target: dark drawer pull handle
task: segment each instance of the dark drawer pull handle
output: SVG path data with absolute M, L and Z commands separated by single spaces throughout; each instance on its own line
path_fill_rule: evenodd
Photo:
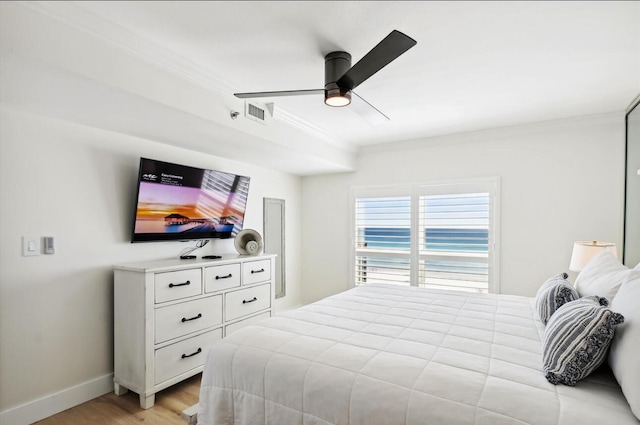
M 257 301 L 257 299 L 255 296 L 253 299 L 249 300 L 243 300 L 243 304 L 249 303 Z
M 218 276 L 216 275 L 215 279 L 217 280 L 221 279 L 225 279 L 233 277 L 232 276 L 232 275 L 230 272 L 228 275 L 224 276 Z
M 191 282 L 189 281 L 185 281 L 187 282 L 177 284 L 171 283 L 168 285 L 170 288 L 184 286 L 190 285 Z
M 259 270 L 251 270 L 251 274 L 258 273 L 266 272 L 265 271 L 265 269 L 263 268 Z
M 198 354 L 202 352 L 202 348 L 198 348 L 194 353 L 190 354 L 182 354 L 181 358 L 184 359 L 190 357 L 191 357 Z
M 183 317 L 181 321 L 184 323 L 185 322 L 194 320 L 198 319 L 202 317 L 202 315 L 200 312 L 198 315 L 190 318 L 185 318 Z

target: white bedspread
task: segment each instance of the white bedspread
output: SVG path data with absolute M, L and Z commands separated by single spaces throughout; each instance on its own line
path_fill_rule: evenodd
M 544 328 L 534 312 L 531 298 L 502 295 L 434 291 L 410 287 L 383 285 L 365 285 L 282 314 L 236 332 L 216 345 L 209 354 L 202 380 L 198 424 L 270 424 L 277 425 L 300 424 L 437 424 L 542 424 L 638 424 L 612 375 L 603 370 L 574 387 L 554 386 L 546 381 L 541 370 L 541 334 Z

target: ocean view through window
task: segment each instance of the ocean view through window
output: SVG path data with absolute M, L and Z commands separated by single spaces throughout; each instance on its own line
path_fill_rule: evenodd
M 492 289 L 492 265 L 495 261 L 495 233 L 494 214 L 496 193 L 494 180 L 482 184 L 457 183 L 453 184 L 421 185 L 394 189 L 390 192 L 410 192 L 402 196 L 387 196 L 388 188 L 382 190 L 368 189 L 355 190 L 353 194 L 354 222 L 354 284 L 383 283 L 435 288 L 464 290 L 478 292 L 488 292 Z

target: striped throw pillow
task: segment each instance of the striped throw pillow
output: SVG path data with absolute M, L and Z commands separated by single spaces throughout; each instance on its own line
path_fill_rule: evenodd
M 546 325 L 549 319 L 559 307 L 571 301 L 577 300 L 579 297 L 577 292 L 571 284 L 566 280 L 568 276 L 566 273 L 561 273 L 548 279 L 542 284 L 537 293 L 535 299 L 537 312 L 542 323 Z
M 560 307 L 550 319 L 545 329 L 543 344 L 543 369 L 547 380 L 554 385 L 561 384 L 573 386 L 580 380 L 592 373 L 606 358 L 608 348 L 614 335 L 615 326 L 623 322 L 624 318 L 621 314 L 613 312 L 607 308 L 608 302 L 605 298 L 590 296 L 570 302 Z

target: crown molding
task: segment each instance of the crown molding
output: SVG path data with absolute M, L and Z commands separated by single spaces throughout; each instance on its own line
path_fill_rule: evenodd
M 221 95 L 230 96 L 234 91 L 232 84 L 199 65 L 180 55 L 134 33 L 114 22 L 101 17 L 71 2 L 25 1 L 19 1 L 18 4 L 49 17 L 98 39 L 108 44 L 175 74 L 199 85 L 206 89 Z
M 582 128 L 597 127 L 605 125 L 619 125 L 623 128 L 625 112 L 623 110 L 563 118 L 492 128 L 477 130 L 461 133 L 438 135 L 411 140 L 396 142 L 375 144 L 364 146 L 359 150 L 359 154 L 378 153 L 392 151 L 416 150 L 443 145 L 476 143 L 491 140 L 519 137 L 535 134 L 562 131 L 575 129 L 577 125 Z
M 206 68 L 177 53 L 136 34 L 114 22 L 101 17 L 72 2 L 19 1 L 15 3 L 36 12 L 40 13 L 89 35 L 107 44 L 174 74 L 181 78 L 197 85 L 229 101 L 240 101 L 232 95 L 237 91 L 233 84 Z M 305 133 L 313 137 L 350 152 L 354 152 L 358 147 L 345 141 L 288 111 L 281 108 L 276 105 L 274 118 L 282 123 Z
M 331 133 L 326 131 L 319 127 L 307 121 L 302 119 L 295 115 L 275 105 L 273 114 L 273 118 L 286 124 L 291 127 L 296 128 L 316 138 L 324 141 L 351 153 L 356 153 L 357 147 L 342 140 L 341 140 Z

